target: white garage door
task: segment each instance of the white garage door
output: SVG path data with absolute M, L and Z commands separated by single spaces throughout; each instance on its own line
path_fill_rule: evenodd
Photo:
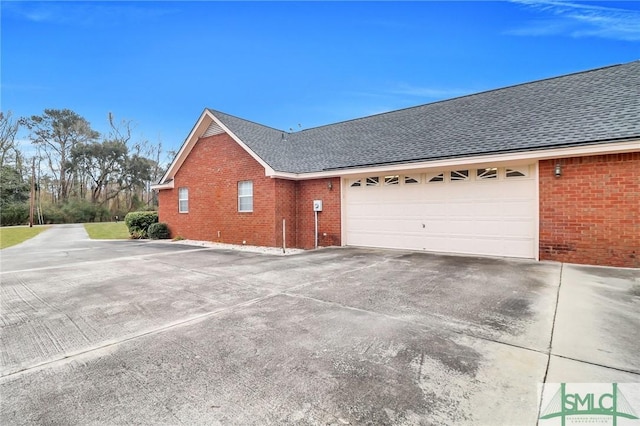
M 432 173 L 378 176 L 374 175 L 347 180 L 345 193 L 346 245 L 393 248 L 443 252 L 529 258 L 535 258 L 535 240 L 537 211 L 535 165 L 515 167 L 463 168 Z

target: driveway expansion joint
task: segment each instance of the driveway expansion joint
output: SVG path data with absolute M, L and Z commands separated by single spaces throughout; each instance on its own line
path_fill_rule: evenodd
M 346 305 L 340 303 L 319 299 L 312 297 L 294 293 L 290 293 L 287 291 L 283 291 L 281 295 L 297 298 L 301 298 L 346 309 L 369 314 L 372 315 L 382 316 L 388 319 L 417 326 L 423 328 L 435 330 L 435 327 L 420 322 L 408 320 L 380 312 L 373 311 Z M 446 328 L 450 332 L 461 336 L 470 337 L 476 339 L 507 346 L 539 354 L 548 355 L 548 352 L 543 350 L 532 348 L 491 338 L 488 337 L 466 332 L 452 328 Z M 439 316 L 433 316 L 439 318 Z
M 68 361 L 74 358 L 107 348 L 116 347 L 139 338 L 162 333 L 173 329 L 179 327 L 194 323 L 206 318 L 215 316 L 226 312 L 230 312 L 240 308 L 252 305 L 276 296 L 281 293 L 273 293 L 261 297 L 252 299 L 227 307 L 208 312 L 185 319 L 176 321 L 154 329 L 144 331 L 140 333 L 129 335 L 117 340 L 107 341 L 100 344 L 76 351 L 65 353 L 58 357 L 43 361 L 6 373 L 0 375 L 0 381 L 11 377 L 39 370 L 45 367 Z
M 556 354 L 552 353 L 551 356 L 568 360 L 580 363 L 603 368 L 607 369 L 631 374 L 639 376 L 638 381 L 640 382 L 640 370 L 629 369 L 607 365 L 602 364 L 572 357 Z

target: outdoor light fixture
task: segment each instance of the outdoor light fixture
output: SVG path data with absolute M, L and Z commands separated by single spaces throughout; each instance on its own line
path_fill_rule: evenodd
M 329 179 L 327 186 L 329 190 L 332 190 L 333 186 L 331 179 L 330 181 Z
M 562 174 L 562 170 L 561 165 L 559 162 L 555 164 L 554 174 L 556 177 L 560 177 Z

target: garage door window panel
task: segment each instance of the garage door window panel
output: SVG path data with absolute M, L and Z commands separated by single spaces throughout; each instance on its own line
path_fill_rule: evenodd
M 496 179 L 498 176 L 498 169 L 494 167 L 489 167 L 491 168 L 485 168 L 477 169 L 476 172 L 476 176 L 478 180 L 492 179 Z
M 452 170 L 454 171 L 450 171 L 450 177 L 451 181 L 468 181 L 469 179 L 469 170 Z
M 384 184 L 388 186 L 391 185 L 398 185 L 399 183 L 399 176 L 397 175 L 393 175 L 389 176 L 385 176 L 384 179 Z
M 378 186 L 380 181 L 379 177 L 367 177 L 366 180 L 366 186 L 370 187 L 374 186 Z
M 506 178 L 514 178 L 527 177 L 528 175 L 528 167 L 520 167 L 516 168 L 506 168 L 505 173 Z
M 404 176 L 404 184 L 419 184 L 420 182 L 420 177 L 418 176 L 412 176 L 406 175 L 408 176 Z
M 362 185 L 361 179 L 357 179 L 357 180 L 352 181 L 350 185 L 352 187 L 361 187 Z
M 429 183 L 433 183 L 444 182 L 444 173 L 442 172 L 443 173 L 433 174 L 427 175 L 427 182 Z

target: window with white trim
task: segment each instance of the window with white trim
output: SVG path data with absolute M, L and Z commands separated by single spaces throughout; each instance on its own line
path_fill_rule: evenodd
M 451 171 L 450 172 L 450 180 L 453 181 L 464 181 L 469 180 L 469 170 L 453 170 Z
M 253 212 L 253 181 L 238 181 L 238 212 Z
M 384 184 L 387 185 L 398 185 L 399 183 L 399 176 L 397 175 L 391 175 L 389 176 L 385 176 L 384 179 Z
M 179 187 L 178 191 L 179 213 L 188 213 L 188 188 L 184 187 Z
M 524 167 L 523 167 L 506 168 L 505 173 L 506 178 L 513 178 L 524 177 L 528 176 L 528 167 L 526 166 Z
M 481 180 L 488 179 L 493 179 L 497 178 L 497 168 L 495 167 L 490 167 L 488 168 L 481 168 L 476 170 L 476 173 L 477 179 Z
M 427 175 L 427 182 L 429 183 L 444 182 L 444 172 L 440 173 Z
M 366 180 L 366 186 L 378 186 L 379 184 L 379 177 L 367 177 Z

